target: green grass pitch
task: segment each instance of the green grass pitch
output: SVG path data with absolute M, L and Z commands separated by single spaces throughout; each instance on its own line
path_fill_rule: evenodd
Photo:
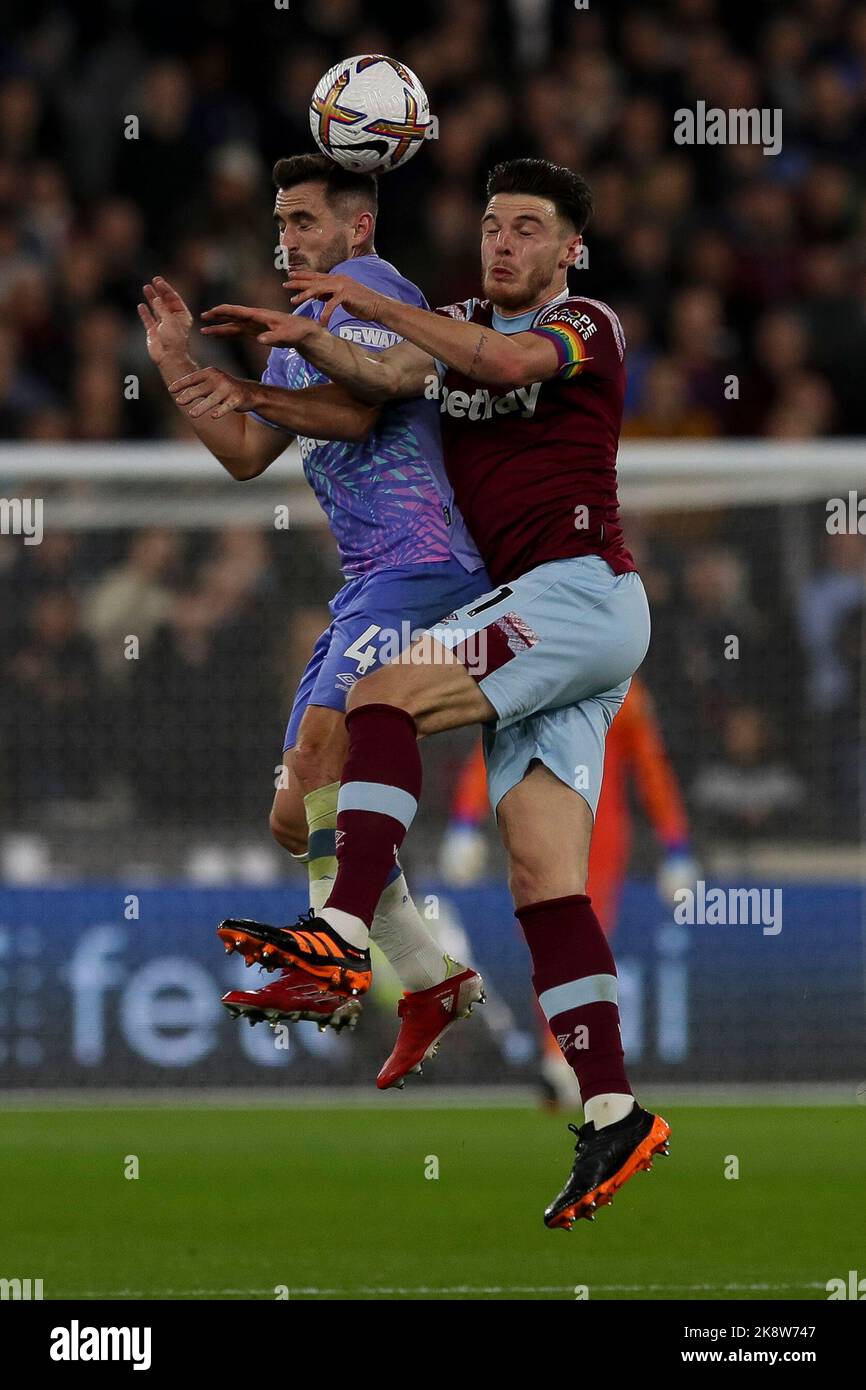
M 567 1175 L 573 1149 L 565 1118 L 522 1109 L 399 1109 L 399 1097 L 392 1109 L 245 1109 L 190 1108 L 4 1112 L 0 1145 L 0 1276 L 44 1279 L 44 1298 L 272 1299 L 281 1285 L 292 1299 L 575 1299 L 577 1286 L 587 1286 L 590 1299 L 826 1299 L 826 1281 L 863 1267 L 866 1230 L 862 1170 L 864 1113 L 849 1108 L 660 1108 L 672 1124 L 671 1156 L 633 1178 L 593 1223 L 579 1222 L 571 1233 L 544 1229 L 541 1212 Z M 129 1155 L 139 1159 L 139 1178 L 123 1177 Z M 730 1154 L 739 1161 L 739 1178 L 724 1177 Z

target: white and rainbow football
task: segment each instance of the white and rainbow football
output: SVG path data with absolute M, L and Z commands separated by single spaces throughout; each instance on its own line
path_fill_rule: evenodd
M 350 57 L 336 64 L 319 80 L 310 102 L 310 123 L 314 138 L 321 151 L 345 168 L 356 172 L 373 173 L 389 171 L 407 162 L 424 143 L 430 122 L 428 98 L 418 78 L 407 66 L 380 53 Z

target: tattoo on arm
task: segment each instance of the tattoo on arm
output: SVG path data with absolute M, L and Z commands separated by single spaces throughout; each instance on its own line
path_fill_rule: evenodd
M 486 343 L 488 335 L 483 331 L 479 335 L 478 342 L 468 371 L 468 375 L 471 379 L 475 376 L 475 372 Z

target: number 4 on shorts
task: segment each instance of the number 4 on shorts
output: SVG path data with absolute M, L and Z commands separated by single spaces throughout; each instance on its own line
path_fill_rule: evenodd
M 364 675 L 376 661 L 378 656 L 377 649 L 371 645 L 362 648 L 362 644 L 367 643 L 381 631 L 381 626 L 370 624 L 345 650 L 344 655 L 357 662 L 357 669 L 359 676 Z

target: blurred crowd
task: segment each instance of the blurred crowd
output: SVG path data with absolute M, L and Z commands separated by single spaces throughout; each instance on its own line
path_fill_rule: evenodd
M 859 384 L 866 341 L 866 5 L 848 0 L 783 0 L 754 7 L 701 0 L 576 7 L 568 0 L 424 0 L 406 7 L 360 0 L 292 0 L 290 5 L 151 0 L 7 0 L 0 50 L 0 434 L 27 439 L 152 438 L 181 430 L 144 356 L 135 310 L 142 281 L 158 271 L 176 280 L 196 311 L 226 299 L 279 304 L 284 293 L 273 268 L 270 170 L 276 157 L 312 148 L 307 105 L 315 82 L 334 60 L 358 52 L 393 52 L 416 69 L 428 90 L 439 133 L 407 166 L 383 179 L 379 250 L 418 281 L 432 303 L 448 303 L 477 290 L 478 222 L 485 172 L 497 158 L 540 154 L 582 171 L 595 189 L 596 212 L 587 234 L 589 267 L 574 273 L 581 288 L 612 303 L 623 319 L 630 347 L 627 434 L 638 437 L 753 435 L 792 439 L 863 432 L 866 400 Z M 758 145 L 681 145 L 674 143 L 674 113 L 701 100 L 714 106 L 782 110 L 782 152 L 767 157 Z M 127 400 L 121 385 L 129 372 L 141 375 L 140 399 Z M 262 365 L 255 348 L 246 358 L 224 359 L 252 374 Z
M 594 188 L 596 207 L 575 287 L 616 307 L 629 341 L 626 438 L 753 436 L 789 440 L 866 434 L 866 4 L 843 0 L 771 0 L 756 7 L 701 0 L 575 7 L 570 0 L 423 0 L 408 8 L 363 0 L 291 0 L 291 4 L 150 0 L 7 0 L 0 42 L 0 439 L 29 441 L 185 438 L 186 427 L 147 359 L 135 308 L 143 281 L 160 272 L 176 282 L 195 313 L 225 299 L 283 306 L 273 255 L 271 166 L 277 157 L 313 148 L 306 108 L 315 83 L 331 62 L 354 53 L 388 51 L 412 65 L 429 91 L 438 134 L 406 167 L 382 179 L 378 248 L 440 305 L 478 291 L 478 220 L 487 168 L 504 156 L 538 154 L 581 170 Z M 291 547 L 256 530 L 178 531 L 47 533 L 38 547 L 0 536 L 0 786 L 6 823 L 38 819 L 46 808 L 103 800 L 151 822 L 264 818 L 292 692 L 339 580 L 332 549 L 313 533 L 293 533 Z M 645 671 L 695 818 L 731 839 L 803 833 L 856 839 L 856 807 L 866 785 L 860 722 L 866 557 L 863 537 L 826 537 L 821 513 L 811 518 L 812 558 L 797 587 L 785 582 L 783 513 L 761 507 L 627 531 L 651 596 L 655 635 Z M 674 112 L 702 100 L 709 106 L 782 109 L 782 151 L 769 157 L 757 146 L 687 146 L 673 142 Z M 263 367 L 261 348 L 206 343 L 196 355 L 253 376 Z M 447 787 L 453 756 L 432 752 L 434 784 Z M 737 658 L 724 654 L 730 633 L 741 639 Z
M 326 602 L 340 581 L 335 567 L 319 557 L 315 532 L 293 533 L 289 553 L 279 553 L 272 537 L 254 528 L 235 527 L 215 532 L 184 533 L 160 528 L 91 534 L 49 530 L 39 546 L 25 547 L 15 538 L 0 539 L 0 660 L 4 673 L 0 718 L 0 774 L 6 825 L 69 813 L 70 806 L 105 800 L 149 823 L 229 823 L 266 813 L 291 699 L 315 638 L 328 622 Z

